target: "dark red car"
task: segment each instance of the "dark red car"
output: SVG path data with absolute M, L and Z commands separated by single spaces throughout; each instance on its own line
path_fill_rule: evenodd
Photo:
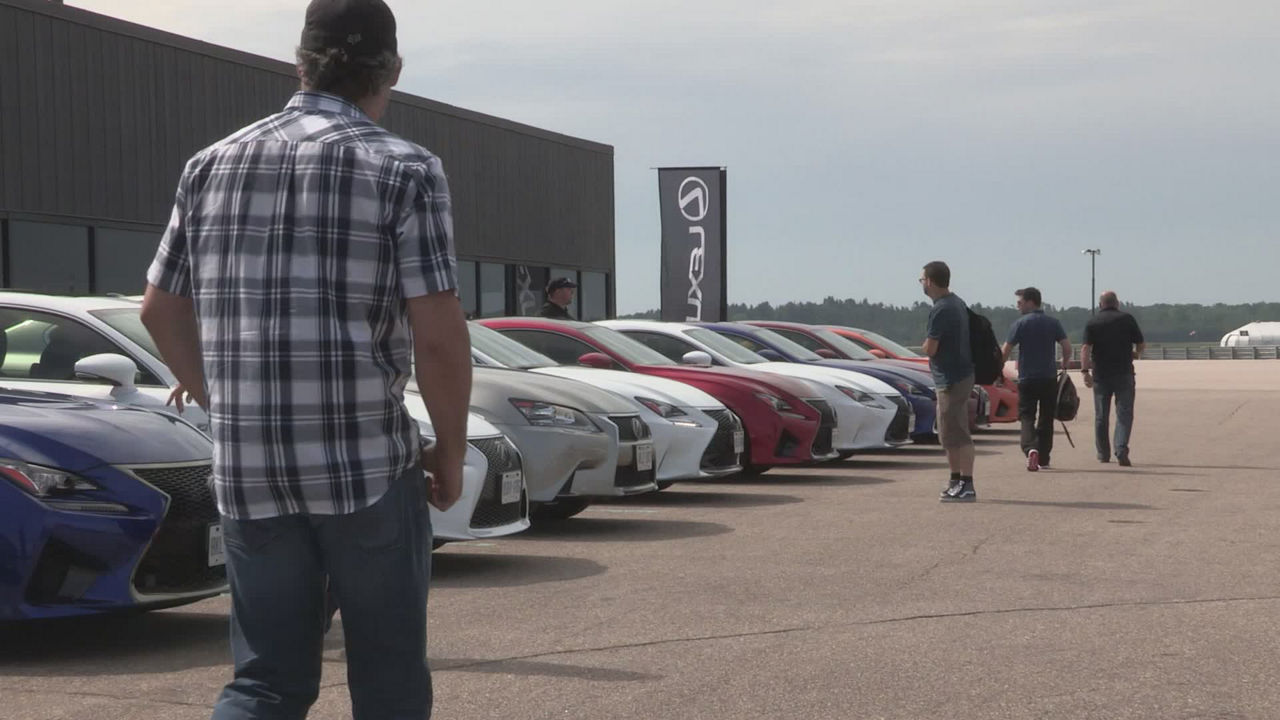
M 909 361 L 928 367 L 928 358 L 919 355 L 891 340 L 873 332 L 851 327 L 829 325 L 820 327 L 836 334 L 878 357 Z M 1007 371 L 994 384 L 982 386 L 989 396 L 989 422 L 994 423 L 1016 422 L 1018 418 L 1018 396 L 1016 375 L 1011 376 Z
M 713 396 L 739 416 L 745 428 L 744 468 L 758 472 L 775 465 L 788 465 L 829 460 L 837 457 L 831 442 L 835 421 L 835 413 L 809 384 L 800 380 L 733 368 L 711 368 L 680 365 L 629 337 L 608 328 L 589 323 L 523 317 L 483 319 L 478 322 L 564 364 L 577 364 L 653 375 L 687 383 Z

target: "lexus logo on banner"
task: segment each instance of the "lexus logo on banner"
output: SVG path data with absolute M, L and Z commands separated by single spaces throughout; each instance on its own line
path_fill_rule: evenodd
M 659 168 L 659 187 L 662 235 L 661 258 L 661 319 L 668 321 L 719 321 L 727 319 L 726 256 L 726 174 L 724 168 Z

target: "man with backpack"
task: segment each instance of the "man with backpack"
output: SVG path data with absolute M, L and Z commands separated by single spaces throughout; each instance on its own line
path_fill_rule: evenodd
M 976 502 L 973 474 L 975 451 L 969 428 L 968 401 L 974 385 L 974 364 L 971 350 L 969 310 L 963 300 L 949 290 L 950 270 L 945 262 L 934 261 L 925 265 L 919 281 L 925 294 L 933 300 L 934 305 L 929 314 L 926 339 L 923 344 L 923 351 L 928 357 L 937 393 L 937 425 L 940 442 L 946 454 L 951 473 L 949 483 L 939 496 L 942 502 Z
M 1021 423 L 1021 447 L 1027 459 L 1027 471 L 1035 471 L 1050 466 L 1058 392 L 1058 364 L 1055 355 L 1055 344 L 1061 348 L 1063 370 L 1067 367 L 1072 351 L 1071 345 L 1059 320 L 1045 314 L 1041 306 L 1041 293 L 1037 288 L 1028 287 L 1016 291 L 1018 308 L 1022 315 L 1010 328 L 1006 341 L 1002 347 L 1003 358 L 1007 360 L 1014 346 L 1019 348 L 1018 366 L 1019 416 Z

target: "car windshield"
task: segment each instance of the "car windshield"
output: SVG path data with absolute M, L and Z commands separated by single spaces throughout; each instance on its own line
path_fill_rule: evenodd
M 672 360 L 639 342 L 612 329 L 597 326 L 583 329 L 586 336 L 601 346 L 620 357 L 630 364 L 655 366 L 659 365 L 668 366 L 677 364 Z
M 821 356 L 767 328 L 753 327 L 752 331 L 754 335 L 781 349 L 785 353 L 800 361 L 809 362 L 824 360 Z
M 872 360 L 876 357 L 857 344 L 833 331 L 821 328 L 815 328 L 811 331 L 825 342 L 851 358 L 859 360 Z
M 910 358 L 919 358 L 923 356 L 888 338 L 875 332 L 859 329 L 854 329 L 860 334 L 873 343 L 885 349 L 894 355 L 899 357 Z
M 700 328 L 684 330 L 685 334 L 727 358 L 732 362 L 742 364 L 749 364 L 768 363 L 767 359 L 731 340 L 715 332 Z
M 485 326 L 475 323 L 469 323 L 471 347 L 506 367 L 522 369 L 528 369 L 553 366 L 557 364 L 553 359 L 536 351 Z
M 140 307 L 131 307 L 88 311 L 92 315 L 102 321 L 141 347 L 156 359 L 160 359 L 161 355 L 154 341 L 140 319 Z

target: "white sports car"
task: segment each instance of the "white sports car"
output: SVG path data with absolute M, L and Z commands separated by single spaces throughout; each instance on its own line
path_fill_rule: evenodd
M 151 337 L 139 319 L 139 303 L 125 299 L 96 297 L 63 297 L 21 293 L 0 293 L 0 387 L 78 395 L 179 414 L 173 406 L 164 406 L 177 380 L 161 360 Z M 462 499 L 446 513 L 430 510 L 434 534 L 445 541 L 494 537 L 523 531 L 529 526 L 527 500 L 523 495 L 512 501 L 517 470 L 523 483 L 522 457 L 499 430 L 475 414 L 469 420 Z M 206 432 L 210 419 L 199 407 L 189 403 L 180 415 Z M 432 435 L 425 411 L 413 413 L 414 402 L 408 404 L 424 435 Z
M 811 381 L 837 413 L 837 424 L 833 442 L 835 449 L 845 455 L 857 450 L 904 444 L 910 441 L 909 428 L 913 425 L 909 405 L 893 387 L 875 378 L 844 370 L 791 363 L 773 363 L 712 331 L 689 324 L 638 320 L 610 320 L 597 323 L 621 332 L 676 361 L 693 364 L 715 364 L 791 376 Z
M 575 366 L 559 366 L 551 359 L 482 325 L 472 323 L 470 329 L 473 359 L 480 365 L 514 368 L 581 381 L 634 399 L 640 406 L 641 416 L 651 428 L 657 469 L 656 479 L 659 487 L 664 488 L 678 480 L 726 476 L 741 471 L 740 456 L 745 442 L 741 421 L 720 402 L 705 392 L 686 384 L 663 378 L 632 373 Z

